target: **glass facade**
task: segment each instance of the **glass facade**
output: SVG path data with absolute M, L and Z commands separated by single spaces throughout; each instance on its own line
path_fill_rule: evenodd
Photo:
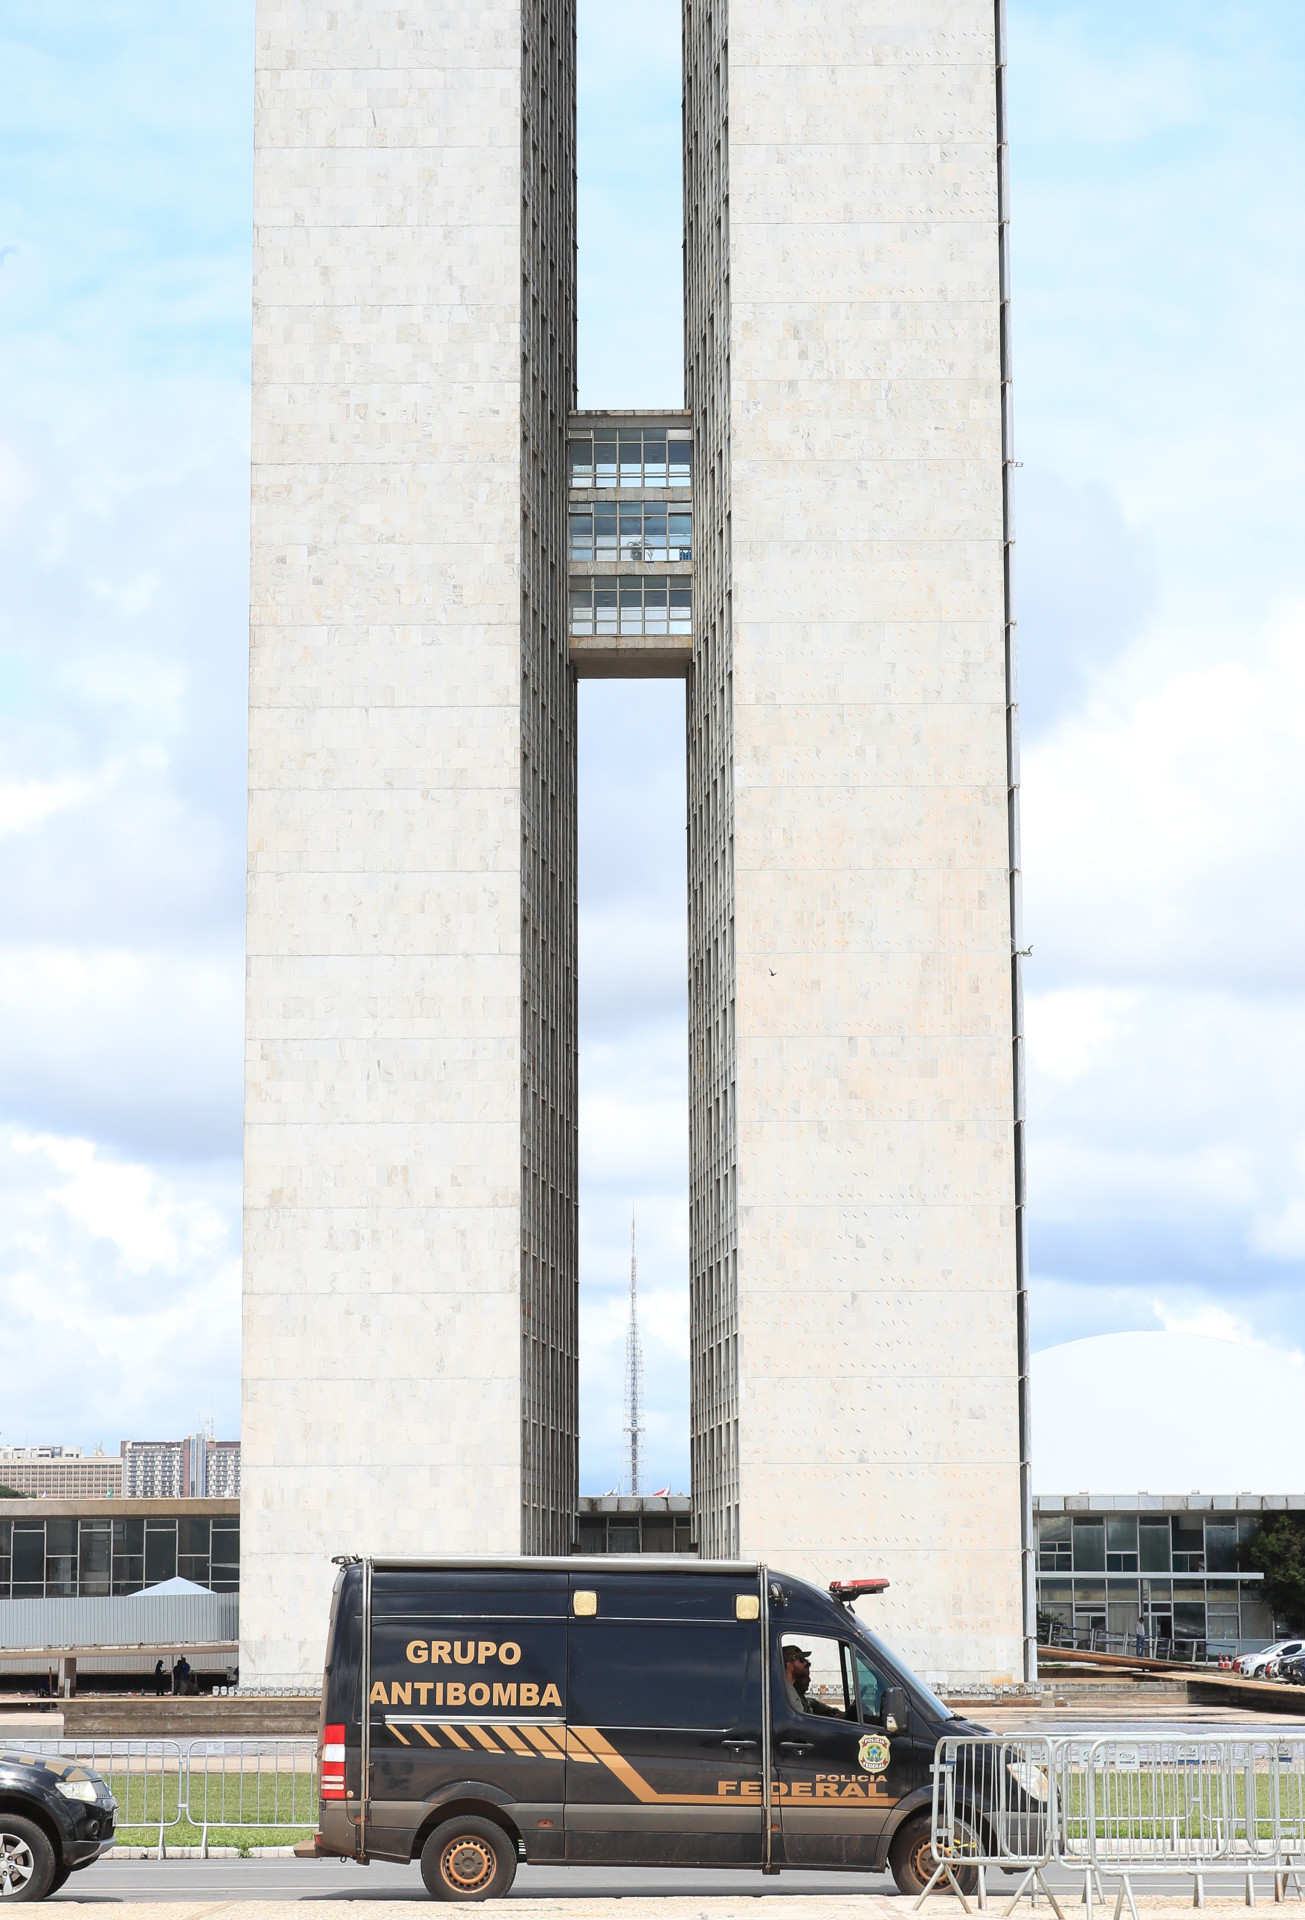
M 1043 1637 L 1061 1633 L 1119 1640 L 1132 1650 L 1140 1633 L 1149 1641 L 1265 1642 L 1275 1628 L 1256 1579 L 1239 1574 L 1239 1553 L 1260 1523 L 1260 1514 L 1123 1512 L 1040 1512 L 1037 1522 L 1038 1612 Z
M 667 634 L 692 635 L 692 592 L 689 580 L 674 577 L 637 575 L 606 578 L 571 579 L 569 586 L 570 631 L 573 636 Z
M 578 1521 L 577 1550 L 582 1553 L 646 1553 L 697 1552 L 692 1537 L 692 1517 L 686 1513 L 648 1513 L 632 1512 L 586 1513 L 582 1511 Z
M 691 496 L 691 428 L 683 415 L 658 426 L 594 416 L 592 428 L 578 416 L 568 439 L 569 508 L 568 512 L 569 638 L 576 642 L 641 640 L 639 672 L 662 671 L 682 677 L 691 653 L 693 533 Z M 619 648 L 579 646 L 572 654 L 579 672 L 601 660 L 607 673 Z M 645 642 L 656 635 L 666 637 L 667 648 L 649 647 Z
M 679 429 L 624 427 L 596 428 L 591 432 L 573 432 L 568 439 L 569 484 L 572 489 L 689 489 L 692 462 L 691 431 L 687 426 Z
M 179 1576 L 213 1591 L 239 1591 L 239 1519 L 234 1516 L 0 1519 L 0 1598 L 99 1597 L 130 1594 Z
M 569 513 L 569 559 L 574 562 L 645 561 L 686 562 L 692 559 L 691 510 L 687 502 L 681 505 L 637 501 L 597 504 Z

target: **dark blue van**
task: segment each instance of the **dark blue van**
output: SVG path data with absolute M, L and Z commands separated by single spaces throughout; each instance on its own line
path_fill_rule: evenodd
M 930 1874 L 930 1767 L 939 1735 L 970 1730 L 851 1611 L 852 1588 L 819 1589 L 754 1563 L 578 1556 L 565 1559 L 343 1563 L 333 1594 L 323 1691 L 320 1833 L 300 1852 L 419 1863 L 435 1898 L 476 1901 L 506 1893 L 519 1862 L 876 1870 L 889 1864 L 902 1891 L 920 1891 Z

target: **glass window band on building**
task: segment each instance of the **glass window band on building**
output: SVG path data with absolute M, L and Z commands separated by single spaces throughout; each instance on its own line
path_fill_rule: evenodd
M 569 629 L 573 638 L 600 635 L 692 635 L 692 590 L 689 578 L 639 575 L 569 580 Z
M 694 1553 L 697 1549 L 692 1537 L 692 1516 L 681 1514 L 665 1514 L 614 1513 L 581 1516 L 577 1524 L 577 1550 L 583 1554 Z
M 653 488 L 688 489 L 691 483 L 691 441 L 689 429 L 634 428 L 572 432 L 568 439 L 568 476 L 571 489 L 642 489 Z
M 692 560 L 692 519 L 690 507 L 635 501 L 627 503 L 596 504 L 569 512 L 569 559 L 573 562 L 687 562 Z
M 0 1599 L 126 1596 L 179 1576 L 217 1593 L 239 1590 L 239 1518 L 232 1516 L 0 1519 Z

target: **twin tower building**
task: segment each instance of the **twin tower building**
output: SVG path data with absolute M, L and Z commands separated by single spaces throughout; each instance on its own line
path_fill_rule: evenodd
M 576 412 L 576 0 L 259 0 L 257 30 L 243 1457 L 242 1680 L 276 1686 L 320 1674 L 333 1553 L 565 1555 L 577 1535 L 577 679 L 674 674 L 686 683 L 689 933 L 691 1448 L 696 1538 L 704 1555 L 757 1557 L 813 1578 L 888 1575 L 873 1621 L 929 1676 L 1021 1676 L 1032 1630 L 1022 1167 L 1019 887 L 1002 7 L 993 0 L 685 0 L 683 14 L 684 412 L 630 412 Z

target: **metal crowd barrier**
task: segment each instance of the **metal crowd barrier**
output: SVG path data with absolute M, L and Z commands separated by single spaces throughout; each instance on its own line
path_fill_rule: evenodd
M 285 1737 L 176 1740 L 91 1738 L 23 1741 L 23 1752 L 78 1760 L 104 1777 L 118 1801 L 117 1828 L 156 1831 L 159 1858 L 166 1857 L 167 1835 L 184 1822 L 200 1830 L 200 1849 L 207 1858 L 210 1829 L 313 1829 L 318 1817 L 317 1751 L 314 1737 Z
M 1275 1901 L 1285 1899 L 1289 1881 L 1305 1895 L 1305 1734 L 1254 1731 L 1239 1735 L 1091 1734 L 942 1739 L 936 1748 L 932 1796 L 933 1852 L 938 1864 L 924 1894 L 945 1880 L 967 1908 L 970 1892 L 986 1907 L 988 1868 L 1023 1874 L 1007 1912 L 1028 1888 L 1045 1893 L 1060 1920 L 1064 1917 L 1044 1874 L 1053 1867 L 1083 1875 L 1083 1900 L 1090 1920 L 1095 1897 L 1104 1898 L 1103 1875 L 1118 1876 L 1115 1920 L 1127 1899 L 1132 1920 L 1138 1920 L 1133 1879 L 1158 1874 L 1192 1876 L 1194 1905 L 1203 1906 L 1207 1876 L 1231 1872 L 1245 1876 L 1247 1905 L 1255 1905 L 1255 1874 L 1272 1874 Z
M 1042 1736 L 985 1737 L 969 1736 L 946 1739 L 938 1743 L 933 1771 L 932 1846 L 938 1866 L 921 1896 L 921 1902 L 940 1880 L 946 1880 L 969 1912 L 967 1893 L 976 1892 L 981 1909 L 987 1905 L 986 1873 L 990 1867 L 1022 1875 L 1014 1900 L 1035 1882 L 1055 1905 L 1054 1897 L 1043 1876 L 1056 1854 L 1053 1741 Z

